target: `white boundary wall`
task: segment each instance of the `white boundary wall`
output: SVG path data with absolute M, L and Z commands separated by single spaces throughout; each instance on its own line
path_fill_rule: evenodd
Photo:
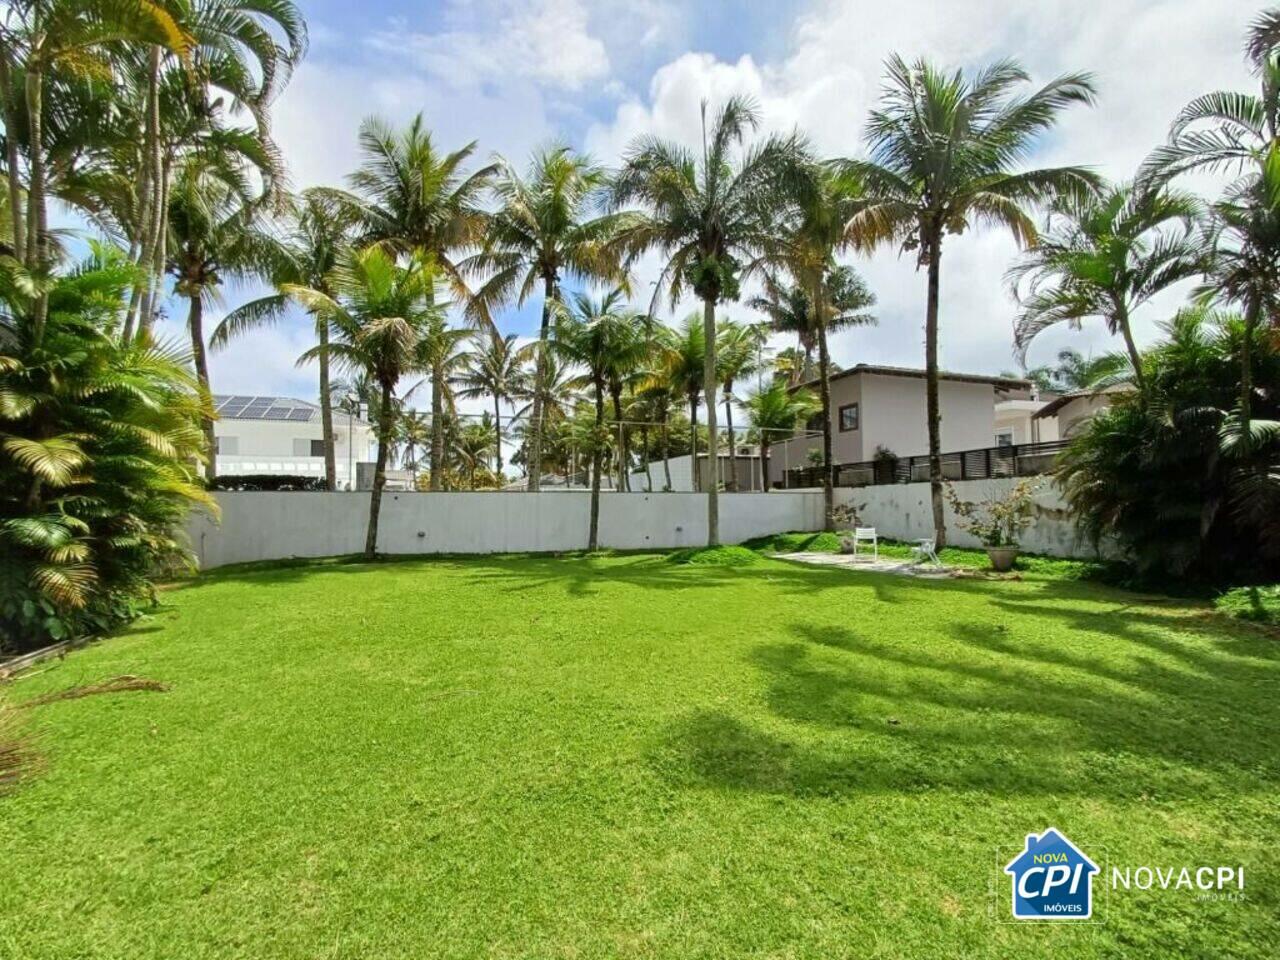
M 931 537 L 934 529 L 929 482 L 836 489 L 837 504 L 854 503 L 862 524 L 876 527 L 880 536 L 903 540 Z M 1058 488 L 1047 478 L 1042 478 L 1034 498 L 1035 512 L 1033 522 L 1021 535 L 1021 548 L 1028 552 L 1053 556 L 1094 559 L 1097 555 L 1089 541 L 1078 539 L 1072 519 Z M 1012 477 L 987 480 L 954 481 L 953 485 L 960 500 L 974 502 L 999 498 L 1007 494 L 1018 481 Z M 979 547 L 981 541 L 958 527 L 953 509 L 947 503 L 945 510 L 948 543 L 953 546 Z M 1103 543 L 1103 555 L 1113 554 L 1115 549 Z
M 586 492 L 560 491 L 537 493 L 420 493 L 384 492 L 379 527 L 379 552 L 393 554 L 552 552 L 586 549 L 590 495 Z M 203 512 L 193 514 L 186 525 L 190 541 L 203 569 L 232 563 L 298 557 L 321 557 L 358 553 L 363 550 L 369 503 L 368 493 L 282 492 L 221 492 L 215 495 L 221 510 L 220 523 Z M 603 549 L 668 549 L 705 545 L 707 536 L 705 493 L 607 493 L 601 493 L 599 542 Z M 721 542 L 732 543 L 774 533 L 822 529 L 822 492 L 780 492 L 721 494 L 720 499 Z

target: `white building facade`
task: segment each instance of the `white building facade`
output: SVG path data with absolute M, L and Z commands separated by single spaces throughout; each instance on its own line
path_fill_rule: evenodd
M 291 398 L 239 395 L 233 396 L 217 395 L 212 398 L 218 418 L 215 422 L 216 468 L 219 475 L 286 475 L 324 478 L 323 432 L 319 405 Z M 355 489 L 354 479 L 360 475 L 359 464 L 372 462 L 377 449 L 373 426 L 364 419 L 337 411 L 333 414 L 337 490 Z

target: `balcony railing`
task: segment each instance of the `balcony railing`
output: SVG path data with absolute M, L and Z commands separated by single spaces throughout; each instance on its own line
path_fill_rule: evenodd
M 940 454 L 943 479 L 964 480 L 1032 476 L 1049 472 L 1061 451 L 1067 447 L 1068 441 L 1053 441 L 1041 443 L 1006 445 Z M 833 465 L 834 486 L 855 487 L 896 483 L 927 482 L 929 478 L 929 456 L 921 455 Z M 821 487 L 823 483 L 823 467 L 791 468 L 786 471 L 783 485 L 786 489 Z

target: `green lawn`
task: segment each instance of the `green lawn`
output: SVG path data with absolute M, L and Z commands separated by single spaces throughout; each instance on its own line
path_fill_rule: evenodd
M 1204 609 L 1062 580 L 924 582 L 767 560 L 742 568 L 675 566 L 657 556 L 477 558 L 222 573 L 167 592 L 155 618 L 10 687 L 15 700 L 127 672 L 170 683 L 169 693 L 128 692 L 54 703 L 30 710 L 45 768 L 0 803 L 0 957 L 243 958 L 988 957 L 1269 957 L 1280 938 L 1279 810 L 1280 642 L 1260 628 L 1215 619 Z M 1111 866 L 1245 865 L 1244 902 L 1201 902 L 1193 891 L 1097 892 L 1105 924 L 1004 924 L 1009 894 L 996 857 L 1013 857 L 1027 832 L 1054 826 Z

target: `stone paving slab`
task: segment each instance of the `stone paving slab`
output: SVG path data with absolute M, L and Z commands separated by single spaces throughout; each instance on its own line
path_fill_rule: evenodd
M 887 559 L 875 560 L 870 555 L 862 554 L 858 555 L 809 552 L 775 554 L 775 558 L 816 565 L 840 567 L 853 570 L 884 573 L 921 578 L 947 578 L 953 573 L 949 567 L 928 564 L 923 565 L 897 559 L 891 560 Z

